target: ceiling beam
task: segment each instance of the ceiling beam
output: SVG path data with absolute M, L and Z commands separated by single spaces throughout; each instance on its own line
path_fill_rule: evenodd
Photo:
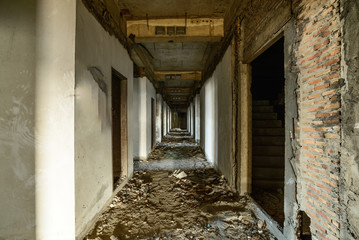
M 168 81 L 175 80 L 179 81 L 184 80 L 201 81 L 202 77 L 202 72 L 200 71 L 155 71 L 154 74 L 156 81 Z
M 152 42 L 166 42 L 170 41 L 177 42 L 219 42 L 224 35 L 224 18 L 193 18 L 189 19 L 185 18 L 178 18 L 176 19 L 157 19 L 135 20 L 127 20 L 127 36 L 134 35 L 137 43 Z
M 171 87 L 173 88 L 168 87 L 167 88 L 163 88 L 163 93 L 165 94 L 169 94 L 184 93 L 192 93 L 193 89 L 191 88 L 181 88 Z

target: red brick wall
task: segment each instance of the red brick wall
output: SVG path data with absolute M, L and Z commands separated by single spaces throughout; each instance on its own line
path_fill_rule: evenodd
M 294 2 L 294 7 L 296 19 L 297 36 L 295 46 L 296 67 L 299 71 L 298 80 L 298 98 L 299 118 L 297 139 L 301 146 L 297 158 L 297 166 L 299 170 L 298 183 L 298 199 L 300 208 L 306 212 L 311 219 L 311 231 L 314 239 L 339 239 L 339 233 L 340 212 L 339 205 L 339 168 L 341 133 L 340 112 L 341 105 L 340 98 L 340 77 L 341 45 L 340 38 L 341 34 L 339 12 L 339 0 L 299 0 Z

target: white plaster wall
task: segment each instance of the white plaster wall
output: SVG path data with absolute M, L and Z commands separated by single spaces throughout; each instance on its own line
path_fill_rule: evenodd
M 201 109 L 204 109 L 201 112 L 201 146 L 203 149 L 209 162 L 215 166 L 216 156 L 216 128 L 215 130 L 216 125 L 215 104 L 216 104 L 215 99 L 215 82 L 213 76 L 205 82 L 201 90 Z
M 134 157 L 138 159 L 147 159 L 148 155 L 151 151 L 152 148 L 151 143 L 152 142 L 151 135 L 152 128 L 151 123 L 151 99 L 153 98 L 155 101 L 155 108 L 156 106 L 156 94 L 155 89 L 150 81 L 146 77 L 134 79 L 134 93 L 133 97 L 134 107 L 135 116 L 133 121 L 134 131 Z M 157 124 L 156 127 L 157 130 Z
M 217 65 L 216 69 L 213 74 L 213 77 L 215 81 L 216 91 L 217 96 L 216 99 L 216 115 L 217 119 L 216 123 L 217 157 L 218 171 L 226 177 L 226 179 L 230 180 L 232 176 L 231 156 L 232 146 L 232 102 L 231 69 L 231 47 L 229 47 L 223 57 L 221 62 Z
M 0 239 L 35 239 L 35 119 L 35 14 L 36 4 L 35 0 L 21 0 L 15 1 L 5 0 L 0 2 L 0 126 L 0 187 L 1 191 L 0 198 Z
M 140 136 L 140 130 L 141 128 L 140 123 L 141 111 L 140 113 L 141 101 L 141 95 L 142 95 L 140 91 L 140 78 L 134 78 L 133 81 L 133 100 L 132 98 L 134 110 L 132 111 L 134 112 L 133 117 L 134 122 L 133 125 L 133 138 L 134 142 L 133 147 L 133 155 L 134 159 L 139 158 L 140 146 L 141 141 Z
M 191 125 L 190 120 L 191 112 L 190 105 L 187 109 L 187 129 L 190 134 L 191 132 Z
M 112 67 L 127 78 L 127 95 L 128 151 L 128 175 L 131 176 L 133 171 L 133 95 L 133 64 L 126 50 L 115 37 L 109 35 L 86 9 L 80 0 L 78 0 L 76 34 L 76 93 L 75 130 L 76 136 L 75 140 L 76 158 L 75 163 L 76 185 L 76 235 L 78 235 L 83 231 L 87 224 L 104 206 L 112 195 L 113 182 L 112 173 L 112 134 L 111 91 Z M 88 70 L 88 67 L 96 67 L 103 73 L 103 79 L 107 86 L 107 95 L 100 89 Z
M 220 63 L 217 66 L 212 76 L 206 81 L 201 90 L 200 97 L 200 126 L 201 146 L 204 150 L 208 160 L 214 165 L 215 169 L 219 170 L 227 179 L 231 179 L 232 170 L 230 162 L 230 156 L 232 148 L 232 107 L 231 72 L 231 48 L 229 47 Z
M 156 94 L 156 143 L 160 143 L 162 140 L 162 106 L 163 102 L 162 97 L 160 94 Z
M 37 23 L 36 30 L 36 116 L 35 120 L 36 132 L 36 239 L 73 239 L 75 235 L 75 172 L 74 167 L 75 151 L 74 147 L 75 111 L 75 45 L 76 23 L 76 1 L 66 1 L 49 0 L 45 1 L 37 1 L 36 18 Z
M 140 116 L 139 120 L 140 126 L 140 149 L 139 158 L 142 159 L 147 159 L 147 157 L 149 153 L 147 145 L 148 145 L 148 141 L 151 141 L 151 139 L 148 140 L 148 132 L 147 127 L 148 129 L 147 114 L 148 114 L 147 107 L 147 86 L 148 78 L 144 77 L 140 79 L 140 102 L 141 104 L 138 110 L 140 111 Z
M 134 116 L 134 120 L 133 124 L 134 128 L 134 158 L 141 159 L 146 159 L 148 154 L 147 147 L 147 118 L 146 116 L 147 112 L 146 108 L 147 106 L 146 102 L 147 102 L 147 80 L 144 76 L 143 78 L 134 78 L 134 93 L 133 98 Z
M 199 97 L 200 103 L 201 112 L 200 113 L 200 145 L 204 152 L 205 148 L 205 141 L 206 131 L 205 133 L 206 125 L 206 121 L 205 114 L 206 110 L 205 97 L 206 93 L 205 88 L 206 82 L 205 82 L 200 91 Z
M 194 137 L 194 108 L 193 101 L 190 105 L 191 116 L 190 116 L 191 136 Z
M 162 118 L 163 129 L 164 133 L 163 131 L 163 136 L 166 136 L 167 132 L 167 106 L 166 102 L 163 101 L 163 120 Z
M 147 92 L 146 99 L 146 143 L 146 149 L 147 155 L 151 152 L 152 148 L 151 144 L 152 142 L 152 129 L 151 122 L 152 114 L 151 99 L 155 99 L 154 100 L 155 105 L 154 108 L 156 112 L 156 92 L 154 87 L 152 83 L 148 80 L 146 82 L 146 94 Z
M 194 99 L 195 109 L 195 141 L 198 143 L 200 143 L 201 124 L 200 109 L 200 94 L 197 94 Z

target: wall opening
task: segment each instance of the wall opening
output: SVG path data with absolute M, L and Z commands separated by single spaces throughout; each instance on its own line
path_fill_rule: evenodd
M 187 113 L 185 112 L 178 112 L 178 118 L 179 124 L 179 128 L 183 130 L 187 130 L 186 129 L 189 131 L 188 127 L 187 129 L 187 125 L 188 120 L 187 117 Z
M 122 176 L 127 174 L 127 109 L 127 79 L 123 75 L 116 71 L 117 70 L 112 69 L 112 136 L 113 170 L 113 188 L 115 189 L 119 180 Z
M 281 38 L 266 51 L 252 62 L 252 83 L 251 87 L 252 99 L 252 144 L 253 148 L 252 155 L 252 197 L 269 215 L 283 227 L 284 221 L 284 156 L 285 152 L 284 119 L 284 38 Z
M 311 223 L 311 221 L 308 215 L 303 211 L 299 211 L 298 214 L 297 219 L 298 217 L 299 227 L 297 233 L 297 237 L 302 240 L 310 240 L 312 239 L 310 227 Z
M 156 107 L 154 98 L 151 98 L 151 147 L 154 148 L 155 146 L 155 139 L 156 125 L 155 127 L 156 119 Z

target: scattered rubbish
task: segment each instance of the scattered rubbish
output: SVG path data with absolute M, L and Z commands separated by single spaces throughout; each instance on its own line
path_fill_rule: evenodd
M 199 162 L 206 161 L 200 148 L 196 145 L 188 146 L 189 140 L 184 140 L 184 146 L 171 146 L 171 142 L 165 143 L 168 145 L 156 146 L 163 151 L 156 156 L 162 156 L 157 160 L 150 159 L 146 164 L 149 166 L 161 163 L 166 163 L 166 158 L 173 154 L 173 159 L 171 163 L 191 161 L 190 168 L 169 168 L 165 170 L 151 170 L 140 168 L 114 198 L 109 207 L 99 218 L 97 223 L 85 239 L 98 240 L 147 239 L 233 239 L 256 239 L 261 240 L 274 239 L 265 227 L 265 223 L 257 219 L 247 205 L 248 197 L 241 197 L 231 191 L 224 176 L 219 175 L 208 163 L 204 167 L 200 167 Z M 176 132 L 177 140 L 187 136 L 182 132 Z M 202 160 L 198 160 L 197 156 L 201 156 Z
M 177 178 L 181 179 L 187 177 L 187 175 L 184 171 L 176 170 L 172 175 Z

